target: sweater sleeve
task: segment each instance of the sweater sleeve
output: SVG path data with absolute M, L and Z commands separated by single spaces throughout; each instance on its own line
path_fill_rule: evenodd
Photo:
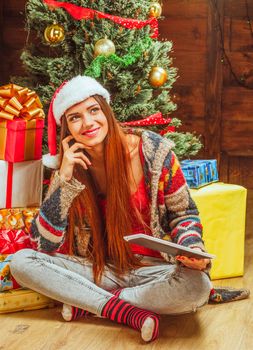
M 198 210 L 195 203 L 191 197 L 188 186 L 185 179 L 178 160 L 173 152 L 171 151 L 165 161 L 164 175 L 164 195 L 165 203 L 168 213 L 169 226 L 171 238 L 173 242 L 187 247 L 194 248 L 199 247 L 201 250 L 205 251 L 204 243 L 202 239 L 202 225 L 200 221 Z
M 37 217 L 33 220 L 31 228 L 31 241 L 34 248 L 40 251 L 51 252 L 55 251 L 64 243 L 66 230 L 68 221 L 67 218 L 68 212 L 72 202 L 77 195 L 86 187 L 74 178 L 73 178 L 68 182 L 61 179 L 58 171 L 56 171 L 53 176 L 48 192 L 43 202 Z

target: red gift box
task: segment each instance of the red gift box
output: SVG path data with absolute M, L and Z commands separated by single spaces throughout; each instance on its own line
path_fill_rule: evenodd
M 27 160 L 32 160 L 41 159 L 42 155 L 42 138 L 43 134 L 44 120 L 40 119 L 27 120 L 19 119 L 14 119 L 10 121 L 0 121 L 0 159 L 5 160 L 11 162 L 19 162 Z
M 25 231 L 21 229 L 22 230 L 0 230 L 0 254 L 11 254 L 25 248 L 31 248 L 31 244 L 29 236 L 25 233 Z
M 42 155 L 42 136 L 44 124 L 44 114 L 41 102 L 35 91 L 33 91 L 25 87 L 22 87 L 15 84 L 8 84 L 0 87 L 0 159 L 10 162 L 20 162 L 28 160 L 33 160 L 40 159 Z

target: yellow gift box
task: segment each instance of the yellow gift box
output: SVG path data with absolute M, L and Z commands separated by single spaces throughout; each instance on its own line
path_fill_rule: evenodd
M 26 289 L 18 289 L 5 291 L 0 293 L 0 314 L 20 311 L 33 310 L 40 309 L 48 307 L 55 307 L 55 302 L 51 299 L 32 290 Z
M 218 279 L 231 277 L 242 276 L 244 271 L 244 252 L 245 230 L 246 202 L 247 190 L 243 187 L 238 185 L 219 183 L 214 183 L 199 189 L 190 189 L 190 192 L 199 210 L 201 221 L 203 225 L 203 239 L 208 252 L 217 256 L 212 262 L 211 279 Z

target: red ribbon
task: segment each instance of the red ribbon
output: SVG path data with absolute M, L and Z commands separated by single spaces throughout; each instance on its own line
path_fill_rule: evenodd
M 160 132 L 161 137 L 162 136 L 170 132 L 175 132 L 175 126 L 169 126 L 167 127 Z
M 91 9 L 78 6 L 66 2 L 62 2 L 53 0 L 44 0 L 44 4 L 47 4 L 48 6 L 60 8 L 64 8 L 73 18 L 77 20 L 88 19 L 94 19 L 95 14 L 99 18 L 103 18 L 108 19 L 128 29 L 140 29 L 148 25 L 153 29 L 153 34 L 152 32 L 151 38 L 157 38 L 158 34 L 158 23 L 157 18 L 153 17 L 145 21 L 127 18 L 124 18 L 117 16 L 106 14 L 102 12 Z
M 165 118 L 162 117 L 162 115 L 161 111 L 143 119 L 134 121 L 126 122 L 121 123 L 121 125 L 126 126 L 149 126 L 162 125 L 166 125 L 170 123 L 172 119 L 170 118 L 165 119 Z
M 6 208 L 11 208 L 12 200 L 12 192 L 13 174 L 13 164 L 12 162 L 8 162 L 7 180 L 6 198 Z

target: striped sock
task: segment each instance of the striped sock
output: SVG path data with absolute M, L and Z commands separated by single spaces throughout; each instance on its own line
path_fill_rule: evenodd
M 102 316 L 108 318 L 113 321 L 121 324 L 125 324 L 133 328 L 141 331 L 141 334 L 144 341 L 150 341 L 154 340 L 158 338 L 159 332 L 159 316 L 152 312 L 139 308 L 128 303 L 122 300 L 115 296 L 112 296 L 109 300 L 104 307 L 102 311 Z
M 75 320 L 82 317 L 87 318 L 90 316 L 94 315 L 93 314 L 85 310 L 67 304 L 63 304 L 63 307 L 61 312 L 62 316 L 65 321 L 70 321 Z
M 111 293 L 118 297 L 119 298 L 120 298 L 120 294 L 123 289 L 124 288 L 120 288 L 116 289 L 110 290 L 110 294 Z
M 72 320 L 75 320 L 79 318 L 88 318 L 88 317 L 93 315 L 92 313 L 86 310 L 85 310 L 72 306 Z
M 81 309 L 77 307 L 72 306 L 67 304 L 63 304 L 62 315 L 64 320 L 67 321 L 71 321 L 76 320 L 83 317 L 83 318 L 87 318 L 95 315 L 86 310 Z M 122 288 L 118 288 L 120 289 L 115 289 L 110 291 L 110 292 L 118 297 L 122 290 Z

